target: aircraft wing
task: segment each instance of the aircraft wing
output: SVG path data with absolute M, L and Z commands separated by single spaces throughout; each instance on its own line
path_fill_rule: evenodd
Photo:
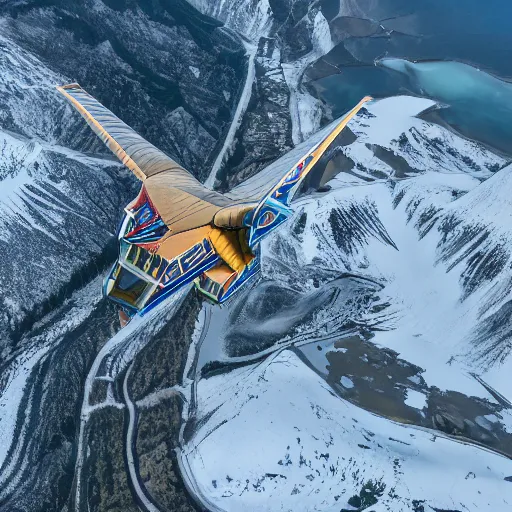
M 332 124 L 321 130 L 310 139 L 299 145 L 284 156 L 253 177 L 233 189 L 226 195 L 234 200 L 257 201 L 262 205 L 268 198 L 273 197 L 283 203 L 289 205 L 300 184 L 313 169 L 350 121 L 366 103 L 373 99 L 366 96 L 336 124 Z M 284 175 L 275 173 L 276 167 L 289 169 Z M 284 193 L 287 197 L 282 197 Z
M 216 214 L 221 210 L 235 206 L 236 202 L 203 186 L 196 178 L 176 162 L 143 138 L 77 84 L 71 84 L 56 88 L 84 118 L 91 128 L 109 148 L 142 182 L 151 201 L 172 234 L 179 233 L 210 224 Z
M 88 93 L 75 83 L 56 88 L 83 117 L 92 129 L 117 157 L 125 165 L 142 181 L 163 171 L 174 171 L 183 179 L 197 181 L 194 177 L 173 160 L 143 138 Z

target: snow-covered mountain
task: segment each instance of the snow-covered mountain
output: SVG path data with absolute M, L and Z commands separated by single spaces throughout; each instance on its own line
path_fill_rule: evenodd
M 80 117 L 73 115 L 57 96 L 53 86 L 66 80 L 11 41 L 0 38 L 0 97 L 2 117 L 0 129 L 0 200 L 1 224 L 0 247 L 3 257 L 0 279 L 0 352 L 5 358 L 15 348 L 22 335 L 40 318 L 105 267 L 116 251 L 111 238 L 117 227 L 120 211 L 136 190 L 134 179 L 109 155 L 84 153 L 100 146 L 90 136 L 85 137 Z M 103 196 L 103 190 L 111 190 L 109 197 Z
M 0 281 L 0 511 L 161 511 L 232 510 L 507 511 L 512 503 L 511 322 L 511 166 L 507 158 L 417 116 L 436 107 L 431 100 L 401 96 L 374 101 L 350 123 L 331 155 L 328 183 L 307 182 L 293 205 L 295 216 L 262 245 L 262 278 L 221 307 L 206 303 L 191 288 L 119 331 L 116 308 L 100 297 L 101 278 L 116 249 L 112 239 L 122 208 L 133 197 L 138 185 L 102 147 L 76 114 L 56 95 L 53 85 L 76 80 L 147 138 L 186 165 L 197 176 L 236 197 L 244 180 L 263 186 L 269 177 L 287 170 L 331 129 L 329 109 L 309 93 L 306 82 L 356 58 L 343 50 L 387 37 L 391 25 L 404 28 L 404 18 L 389 19 L 384 30 L 375 20 L 385 18 L 387 3 L 291 0 L 163 2 L 87 0 L 77 2 L 22 0 L 0 3 L 0 246 L 3 256 Z
M 510 331 L 511 319 L 506 313 L 510 299 L 510 203 L 507 185 L 512 167 L 499 157 L 438 127 L 413 117 L 432 104 L 426 100 L 399 96 L 372 104 L 348 126 L 358 139 L 339 150 L 355 164 L 329 181 L 330 191 L 304 196 L 295 203 L 296 214 L 287 229 L 280 230 L 264 247 L 263 280 L 225 312 L 207 309 L 212 317 L 197 324 L 204 338 L 198 350 L 195 387 L 190 388 L 191 397 L 181 456 L 190 484 L 207 508 L 217 510 L 260 510 L 266 505 L 271 510 L 507 510 L 512 496 L 509 459 L 481 449 L 482 445 L 508 455 L 512 440 Z
M 111 242 L 122 208 L 134 193 L 134 181 L 123 172 L 79 118 L 55 93 L 54 85 L 77 80 L 129 124 L 210 185 L 226 189 L 252 175 L 320 126 L 321 110 L 300 86 L 300 72 L 308 62 L 329 49 L 329 30 L 319 8 L 304 2 L 304 42 L 311 39 L 313 51 L 293 52 L 295 30 L 276 38 L 276 25 L 288 7 L 284 2 L 276 15 L 259 2 L 256 9 L 265 15 L 254 32 L 247 25 L 249 4 L 240 4 L 239 24 L 219 12 L 202 14 L 186 2 L 118 2 L 87 0 L 76 2 L 26 0 L 0 3 L 0 105 L 2 204 L 2 247 L 6 261 L 1 290 L 0 349 L 6 356 L 31 326 L 91 276 L 110 262 L 116 252 Z M 98 201 L 99 190 L 112 190 L 112 196 Z M 299 102 L 306 117 L 299 119 Z M 24 242 L 11 243 L 13 237 Z

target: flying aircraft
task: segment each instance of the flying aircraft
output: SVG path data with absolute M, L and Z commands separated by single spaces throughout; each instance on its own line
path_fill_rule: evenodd
M 260 268 L 260 241 L 289 218 L 292 213 L 290 204 L 301 183 L 320 161 L 333 142 L 362 107 L 373 98 L 366 97 L 342 118 L 325 139 L 311 149 L 283 176 L 274 176 L 266 181 L 264 186 L 252 186 L 247 182 L 238 187 L 237 194 L 222 194 L 207 188 L 179 164 L 143 138 L 74 82 L 56 88 L 83 117 L 92 129 L 125 166 L 129 168 L 142 183 L 139 194 L 126 208 L 118 233 L 119 257 L 104 281 L 103 294 L 121 306 L 120 318 L 123 326 L 136 314 L 143 315 L 186 284 L 194 282 L 198 290 L 216 303 L 224 302 L 257 274 Z

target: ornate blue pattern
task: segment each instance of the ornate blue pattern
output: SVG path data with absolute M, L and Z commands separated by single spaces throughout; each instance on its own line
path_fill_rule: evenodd
M 156 221 L 139 230 L 132 230 L 133 234 L 129 234 L 124 237 L 128 242 L 142 244 L 155 242 L 161 239 L 168 231 L 168 229 L 164 222 L 159 218 Z
M 193 247 L 194 254 L 190 255 L 191 250 L 170 262 L 164 277 L 163 286 L 154 293 L 147 304 L 139 313 L 143 315 L 152 309 L 170 295 L 186 284 L 190 283 L 196 278 L 222 261 L 218 255 L 213 251 L 207 239 Z M 199 250 L 197 246 L 203 246 Z
M 256 211 L 249 231 L 248 244 L 252 249 L 268 234 L 287 220 L 292 213 L 291 209 L 285 206 L 271 197 L 269 197 Z
M 282 204 L 289 205 L 291 201 L 292 195 L 291 193 L 295 187 L 299 184 L 309 164 L 313 159 L 313 155 L 309 155 L 302 160 L 302 161 L 298 163 L 296 167 L 286 175 L 280 186 L 271 194 L 271 197 Z

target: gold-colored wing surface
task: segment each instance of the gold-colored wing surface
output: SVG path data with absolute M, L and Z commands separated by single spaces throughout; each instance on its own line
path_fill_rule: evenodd
M 77 84 L 71 84 L 56 88 L 83 117 L 92 129 L 117 157 L 125 165 L 142 181 L 153 175 L 166 170 L 174 170 L 188 174 L 187 178 L 195 179 L 178 164 L 143 138 Z
M 83 117 L 92 129 L 119 159 L 127 167 L 142 181 L 153 204 L 172 233 L 178 233 L 211 223 L 215 214 L 224 208 L 234 206 L 236 202 L 203 186 L 197 179 L 176 162 L 143 138 L 77 84 L 71 84 L 56 88 Z

